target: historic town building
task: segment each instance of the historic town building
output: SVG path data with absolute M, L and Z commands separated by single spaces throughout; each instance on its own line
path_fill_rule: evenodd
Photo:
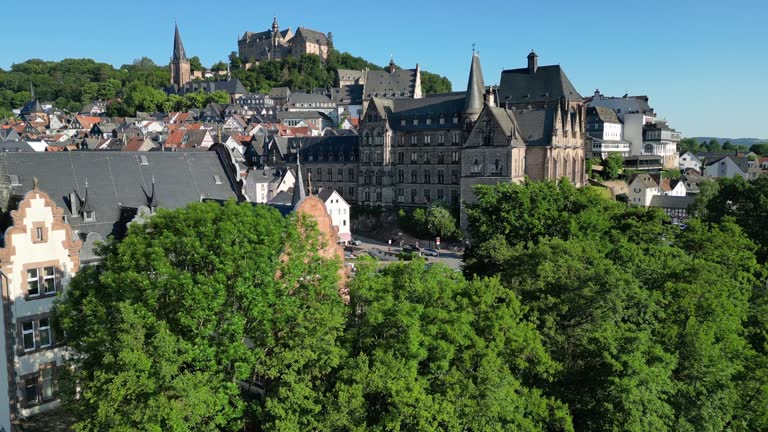
M 272 29 L 260 32 L 245 32 L 238 42 L 239 57 L 247 61 L 277 60 L 292 56 L 298 57 L 304 54 L 314 54 L 320 56 L 323 60 L 327 59 L 331 36 L 330 32 L 326 35 L 321 32 L 303 27 L 299 27 L 295 33 L 289 28 L 281 31 L 276 17 L 275 16 L 271 28 Z
M 174 39 L 173 52 L 170 63 L 171 79 L 171 85 L 177 89 L 181 88 L 186 84 L 191 81 L 191 66 L 189 61 L 186 56 L 184 48 L 179 31 L 178 26 L 176 24 Z

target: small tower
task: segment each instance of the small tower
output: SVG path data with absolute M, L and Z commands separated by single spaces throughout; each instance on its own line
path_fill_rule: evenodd
M 303 178 L 300 163 L 300 157 L 297 150 L 297 173 L 294 186 L 291 204 L 295 211 L 299 204 L 307 195 L 304 186 L 303 182 Z
M 178 27 L 176 24 L 175 29 L 173 52 L 170 64 L 171 76 L 171 84 L 179 88 L 191 81 L 191 66 L 185 52 Z
M 397 68 L 393 58 L 392 56 L 391 59 L 389 63 L 389 70 L 390 74 L 394 74 Z
M 529 53 L 527 57 L 528 63 L 528 68 L 529 74 L 535 74 L 537 70 L 538 66 L 538 55 L 532 50 L 531 49 L 531 53 Z
M 485 104 L 485 86 L 480 62 L 478 53 L 473 50 L 472 58 L 465 99 L 465 103 L 463 112 L 465 119 L 470 120 L 473 122 L 477 120 Z
M 274 34 L 279 32 L 279 25 L 276 16 L 273 17 L 272 29 L 272 33 Z

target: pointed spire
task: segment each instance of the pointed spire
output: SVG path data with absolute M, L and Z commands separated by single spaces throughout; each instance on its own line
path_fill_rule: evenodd
M 292 205 L 295 211 L 299 203 L 306 197 L 306 193 L 304 188 L 303 179 L 300 162 L 300 154 L 297 150 L 297 176 L 295 182 L 292 199 Z
M 30 100 L 31 102 L 36 100 L 34 88 L 32 81 L 30 81 Z
M 465 114 L 476 119 L 482 110 L 484 105 L 485 86 L 480 62 L 479 55 L 473 48 L 473 52 L 465 99 L 464 114 Z
M 181 38 L 178 26 L 176 23 L 175 27 L 174 46 L 173 50 L 173 54 L 172 61 L 187 61 L 187 59 L 183 44 Z
M 279 25 L 276 16 L 274 16 L 273 19 L 272 27 L 272 31 L 275 33 L 279 31 Z
M 389 64 L 389 72 L 391 73 L 395 73 L 396 69 L 396 64 L 395 64 L 393 56 L 392 55 Z
M 152 182 L 151 195 L 150 195 L 148 204 L 150 208 L 153 212 L 158 206 L 159 208 L 159 202 L 156 195 L 155 182 L 155 178 L 153 174 L 152 178 Z

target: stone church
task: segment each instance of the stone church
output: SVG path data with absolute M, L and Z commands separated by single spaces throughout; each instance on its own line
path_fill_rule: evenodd
M 303 54 L 316 54 L 326 61 L 329 51 L 329 47 L 332 43 L 332 33 L 325 34 L 321 32 L 304 27 L 299 27 L 294 34 L 290 28 L 281 31 L 276 17 L 275 16 L 270 30 L 259 32 L 245 32 L 238 42 L 238 51 L 240 58 L 246 61 L 279 60 L 290 56 L 299 57 Z

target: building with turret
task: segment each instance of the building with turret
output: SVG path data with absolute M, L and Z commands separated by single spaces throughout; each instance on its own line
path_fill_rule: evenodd
M 178 89 L 182 87 L 186 84 L 191 81 L 191 66 L 189 61 L 187 58 L 178 28 L 176 24 L 174 38 L 173 53 L 170 61 L 171 85 Z
M 299 27 L 294 34 L 290 27 L 284 30 L 280 30 L 277 18 L 274 17 L 271 29 L 260 32 L 245 32 L 238 42 L 238 50 L 240 58 L 248 62 L 267 60 L 278 60 L 292 56 L 299 57 L 303 54 L 314 54 L 320 56 L 323 60 L 327 59 L 332 37 L 331 33 L 325 34 L 321 32 L 304 27 Z

